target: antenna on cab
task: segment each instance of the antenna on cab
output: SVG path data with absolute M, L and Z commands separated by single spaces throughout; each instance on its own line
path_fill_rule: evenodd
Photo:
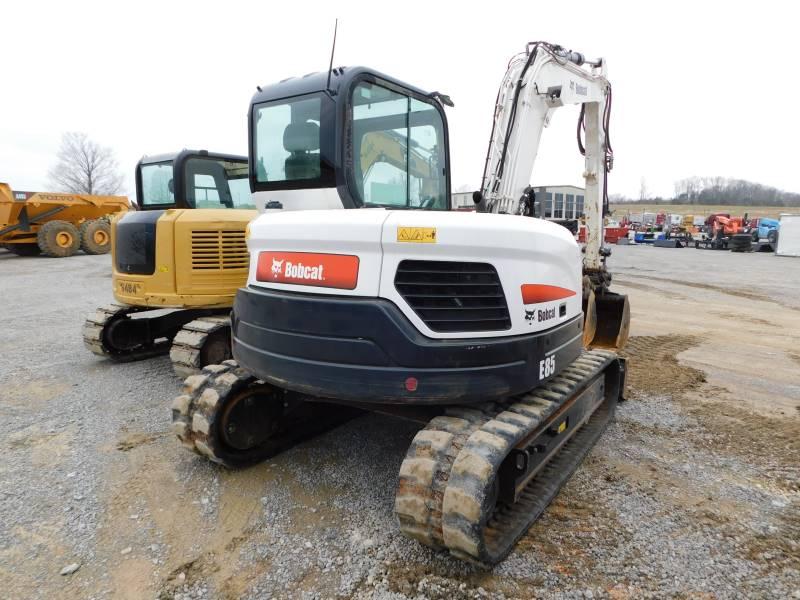
M 330 61 L 328 75 L 326 86 L 326 90 L 332 94 L 336 93 L 330 89 L 330 84 L 334 55 L 335 51 L 336 37 L 338 26 L 338 17 L 335 21 L 335 26 Z

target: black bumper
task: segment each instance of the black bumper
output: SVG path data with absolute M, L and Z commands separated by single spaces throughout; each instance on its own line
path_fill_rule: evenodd
M 387 300 L 374 298 L 357 298 L 281 292 L 250 287 L 238 290 L 232 317 L 233 355 L 241 365 L 258 377 L 280 387 L 309 395 L 345 401 L 402 404 L 443 404 L 488 401 L 528 391 L 554 375 L 578 357 L 582 348 L 582 316 L 541 333 L 508 337 L 440 340 L 428 338 L 417 331 L 395 304 Z M 555 355 L 555 371 L 540 379 L 541 361 Z M 416 391 L 408 391 L 408 378 L 417 379 Z

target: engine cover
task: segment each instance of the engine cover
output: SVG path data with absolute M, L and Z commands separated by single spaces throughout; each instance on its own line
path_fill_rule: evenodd
M 394 304 L 422 335 L 435 339 L 489 338 L 542 332 L 571 320 L 581 314 L 581 253 L 578 245 L 566 228 L 543 220 L 511 215 L 457 212 L 362 209 L 265 213 L 251 223 L 248 244 L 250 255 L 249 287 L 326 295 L 385 299 Z

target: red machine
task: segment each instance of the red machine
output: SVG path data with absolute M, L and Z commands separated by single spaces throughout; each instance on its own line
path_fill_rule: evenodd
M 728 250 L 731 246 L 731 242 L 735 241 L 736 250 L 748 251 L 750 239 L 748 232 L 748 225 L 747 214 L 743 217 L 732 217 L 728 214 L 717 213 L 709 216 L 705 222 L 705 231 L 701 239 L 695 241 L 695 248 Z M 749 242 L 745 248 L 745 241 Z
M 722 235 L 729 236 L 744 232 L 746 217 L 731 217 L 730 214 L 717 213 L 711 215 L 707 218 L 705 223 L 709 234 L 716 237 L 719 232 L 722 232 Z
M 616 244 L 620 238 L 627 237 L 629 229 L 627 226 L 620 225 L 615 227 L 604 227 L 604 242 L 611 244 Z M 578 240 L 581 244 L 586 242 L 586 230 L 585 226 L 581 226 L 578 233 Z

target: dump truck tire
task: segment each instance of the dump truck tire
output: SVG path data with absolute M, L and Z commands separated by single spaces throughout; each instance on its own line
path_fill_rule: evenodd
M 40 255 L 41 251 L 38 245 L 34 243 L 22 243 L 8 244 L 2 246 L 10 252 L 19 256 L 35 256 Z
M 103 219 L 85 221 L 80 228 L 80 247 L 86 254 L 95 255 L 105 254 L 109 252 L 111 248 L 111 241 L 110 224 Z
M 54 257 L 67 257 L 76 253 L 80 247 L 81 236 L 77 227 L 67 221 L 55 220 L 44 223 L 39 230 L 37 237 L 37 242 L 41 252 L 47 256 Z

